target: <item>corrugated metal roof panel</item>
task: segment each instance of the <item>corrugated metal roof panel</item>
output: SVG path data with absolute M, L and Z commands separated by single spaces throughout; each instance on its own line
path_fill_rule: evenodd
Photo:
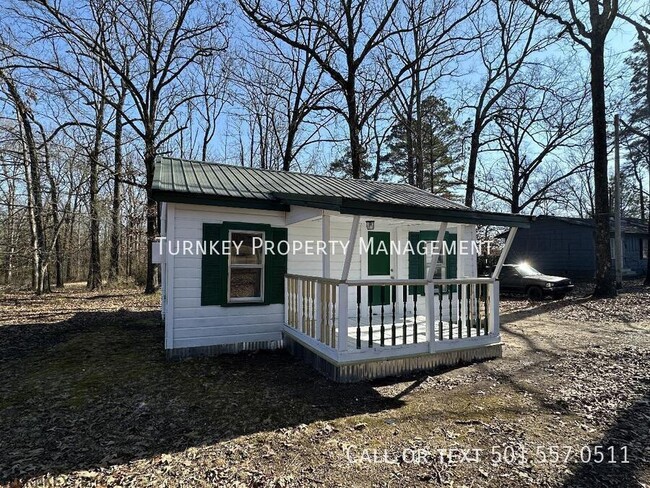
M 161 158 L 157 163 L 153 187 L 155 191 L 173 192 L 238 198 L 276 200 L 275 193 L 311 196 L 336 197 L 367 202 L 384 203 L 442 209 L 467 209 L 464 205 L 437 196 L 409 185 L 362 180 L 341 179 L 327 176 L 246 168 L 237 166 L 210 163 L 168 158 Z
M 406 184 L 347 179 L 291 172 L 254 169 L 237 166 L 160 157 L 156 164 L 152 190 L 155 198 L 164 201 L 278 210 L 289 210 L 290 205 L 299 205 L 339 211 L 343 214 L 363 215 L 407 219 L 528 227 L 531 217 L 478 211 Z

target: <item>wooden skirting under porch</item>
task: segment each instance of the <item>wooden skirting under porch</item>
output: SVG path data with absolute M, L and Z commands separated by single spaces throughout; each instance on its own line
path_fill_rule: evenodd
M 284 345 L 282 340 L 273 340 L 269 341 L 242 342 L 238 343 L 214 345 L 185 348 L 166 349 L 166 359 L 183 359 L 195 357 L 206 357 L 217 356 L 225 354 L 235 354 L 248 351 L 271 350 L 282 349 Z
M 408 374 L 416 372 L 431 371 L 442 368 L 502 357 L 502 344 L 498 343 L 454 350 L 385 359 L 374 359 L 363 362 L 346 364 L 336 362 L 317 353 L 313 349 L 285 332 L 284 341 L 285 347 L 291 354 L 307 363 L 326 377 L 336 382 L 349 383 Z

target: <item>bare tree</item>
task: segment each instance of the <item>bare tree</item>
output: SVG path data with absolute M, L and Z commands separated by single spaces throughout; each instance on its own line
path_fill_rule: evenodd
M 33 268 L 32 273 L 32 285 L 35 292 L 40 295 L 48 288 L 47 275 L 48 256 L 47 251 L 47 242 L 45 232 L 42 185 L 41 178 L 41 165 L 34 127 L 33 113 L 29 105 L 21 93 L 11 72 L 5 68 L 0 67 L 0 80 L 4 86 L 3 87 L 15 110 L 20 132 L 20 139 L 23 149 L 23 159 L 25 171 L 25 177 L 28 200 L 28 210 L 32 243 Z
M 409 74 L 410 67 L 417 61 L 411 61 L 395 69 L 393 81 L 382 78 L 378 58 L 381 51 L 393 37 L 405 31 L 393 21 L 399 16 L 400 0 L 347 0 L 342 2 L 331 0 L 301 0 L 297 2 L 283 0 L 268 8 L 258 0 L 238 0 L 245 13 L 259 28 L 290 46 L 308 54 L 333 81 L 344 102 L 335 101 L 322 105 L 342 117 L 348 128 L 350 173 L 353 178 L 362 178 L 367 150 L 362 145 L 362 133 L 371 116 Z M 315 39 L 307 34 L 321 29 L 324 37 Z
M 517 81 L 518 76 L 523 67 L 533 63 L 532 56 L 546 48 L 554 40 L 546 33 L 541 31 L 542 17 L 538 12 L 528 10 L 520 3 L 507 0 L 490 0 L 488 8 L 481 10 L 479 18 L 474 21 L 478 44 L 476 48 L 480 66 L 484 74 L 479 85 L 478 93 L 472 95 L 473 101 L 466 104 L 472 113 L 472 124 L 470 137 L 466 179 L 465 206 L 473 207 L 476 185 L 476 172 L 479 154 L 483 144 L 482 135 L 488 124 L 492 121 L 497 103 Z
M 78 55 L 90 55 L 125 83 L 131 103 L 120 111 L 125 121 L 141 139 L 144 146 L 144 158 L 147 198 L 147 236 L 149 240 L 145 294 L 156 290 L 156 266 L 151 261 L 151 245 L 158 232 L 157 204 L 151 195 L 156 157 L 161 147 L 186 127 L 171 128 L 170 122 L 177 111 L 191 100 L 200 98 L 203 94 L 190 92 L 184 84 L 184 76 L 198 65 L 199 60 L 221 53 L 227 45 L 223 32 L 226 24 L 224 11 L 218 6 L 203 9 L 197 0 L 178 0 L 171 2 L 160 0 L 129 2 L 122 0 L 102 3 L 90 2 L 82 4 L 69 5 L 50 0 L 25 0 L 26 8 L 20 14 L 40 29 L 46 29 L 49 38 L 56 37 Z M 42 59 L 36 59 L 36 65 L 58 71 L 62 63 L 44 63 Z M 104 101 L 115 110 L 119 110 L 118 101 L 109 97 Z M 51 55 L 56 58 L 64 51 L 58 50 Z M 79 16 L 80 8 L 89 15 Z
M 596 284 L 593 296 L 602 297 L 616 296 L 616 291 L 611 262 L 610 235 L 610 222 L 611 212 L 609 204 L 608 185 L 607 116 L 605 90 L 605 41 L 614 21 L 618 14 L 618 0 L 589 0 L 582 2 L 567 0 L 569 15 L 564 14 L 565 2 L 559 10 L 554 2 L 547 0 L 522 0 L 535 12 L 558 23 L 563 28 L 562 33 L 568 35 L 575 44 L 581 46 L 587 51 L 590 61 L 590 81 L 591 89 L 594 162 L 595 218 L 596 228 Z
M 120 270 L 121 214 L 122 187 L 123 169 L 123 135 L 124 127 L 123 112 L 127 93 L 126 84 L 120 80 L 116 103 L 114 127 L 114 148 L 113 189 L 111 213 L 110 258 L 108 281 L 115 282 L 119 278 Z
M 645 162 L 647 172 L 650 179 L 650 14 L 642 16 L 643 22 L 634 22 L 637 32 L 638 42 L 634 49 L 637 55 L 630 60 L 630 64 L 633 70 L 631 85 L 633 109 L 630 118 L 630 124 L 626 124 L 625 131 L 629 137 L 634 139 L 630 153 L 635 177 L 639 185 L 639 194 L 642 219 L 645 212 L 643 184 L 639 172 L 640 162 Z M 648 264 L 644 285 L 650 285 L 650 258 Z M 650 235 L 650 212 L 649 210 L 648 231 Z
M 474 16 L 484 4 L 483 0 L 470 1 L 446 0 L 439 2 L 430 2 L 422 0 L 404 0 L 404 17 L 396 22 L 400 23 L 399 33 L 386 44 L 383 64 L 387 77 L 392 82 L 397 82 L 400 68 L 408 65 L 408 75 L 401 83 L 397 83 L 393 94 L 389 97 L 395 118 L 400 127 L 406 129 L 405 137 L 406 169 L 408 183 L 424 189 L 425 157 L 424 140 L 426 136 L 422 122 L 425 117 L 423 107 L 423 100 L 432 94 L 432 90 L 441 79 L 453 75 L 456 70 L 459 59 L 468 53 L 473 35 L 465 25 L 467 20 Z
M 281 153 L 280 169 L 289 171 L 298 154 L 312 144 L 325 142 L 330 136 L 326 133 L 328 123 L 332 117 L 318 107 L 332 91 L 333 87 L 325 81 L 326 75 L 310 53 L 287 44 L 265 31 L 254 26 L 255 42 L 243 44 L 248 55 L 244 56 L 243 76 L 239 76 L 238 84 L 251 98 L 251 89 L 258 91 L 260 100 L 265 100 L 268 110 L 272 136 Z M 295 40 L 308 45 L 319 46 L 325 39 L 324 29 L 318 26 L 313 30 L 292 32 Z M 265 84 L 258 84 L 254 80 L 265 79 Z M 244 87 L 252 83 L 253 87 Z
M 584 169 L 583 165 L 569 167 L 563 157 L 567 149 L 579 143 L 577 137 L 588 125 L 585 109 L 588 102 L 588 89 L 573 81 L 566 82 L 568 66 L 557 66 L 557 60 L 550 59 L 551 66 L 545 70 L 540 64 L 533 70 L 522 71 L 520 75 L 521 82 L 512 86 L 495 105 L 494 122 L 483 151 L 485 161 L 479 163 L 480 172 L 476 189 L 507 203 L 512 213 L 520 213 L 526 209 L 533 210 L 543 201 L 553 197 L 551 190 L 559 182 Z

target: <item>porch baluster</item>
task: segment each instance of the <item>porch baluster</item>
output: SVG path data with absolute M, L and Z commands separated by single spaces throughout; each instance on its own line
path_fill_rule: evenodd
M 298 301 L 297 286 L 298 280 L 294 278 L 292 285 L 292 292 L 293 308 L 292 319 L 294 328 L 298 329 L 298 313 L 297 315 L 298 307 Z
M 439 340 L 443 341 L 443 330 L 442 311 L 442 304 L 443 298 L 442 289 L 442 285 L 438 285 L 439 307 Z
M 380 289 L 381 312 L 381 316 L 380 339 L 380 345 L 383 347 L 385 344 L 385 327 L 384 323 L 385 317 L 384 305 L 385 297 L 385 286 L 381 286 Z
M 450 338 L 453 338 L 453 312 L 452 301 L 453 289 L 452 285 L 447 285 L 448 296 L 449 312 L 448 310 L 449 316 L 449 328 Z
M 484 335 L 488 335 L 488 285 L 487 283 L 483 286 L 485 286 L 485 292 L 483 297 L 484 299 L 484 310 L 485 314 L 484 325 Z
M 407 324 L 406 322 L 407 312 L 408 286 L 409 285 L 402 285 L 403 291 L 403 344 L 407 344 Z
M 331 328 L 331 341 L 330 343 L 331 347 L 336 347 L 336 313 L 337 307 L 336 309 L 337 297 L 337 288 L 335 284 L 330 285 L 332 301 Z
M 356 345 L 357 349 L 361 349 L 361 327 L 360 325 L 361 321 L 361 297 L 362 293 L 361 286 L 357 286 L 357 318 Z
M 316 337 L 316 315 L 315 308 L 316 304 L 315 300 L 316 290 L 316 284 L 313 280 L 310 283 L 310 337 Z
M 309 324 L 307 320 L 307 312 L 306 307 L 307 301 L 306 292 L 309 282 L 303 279 L 300 286 L 301 290 L 301 307 L 300 311 L 301 315 L 300 319 L 302 332 L 309 334 Z
M 414 300 L 414 313 L 413 318 L 414 316 L 413 327 L 413 343 L 417 343 L 417 298 L 418 292 L 417 287 L 414 287 L 413 302 Z
M 391 290 L 392 312 L 392 328 L 391 332 L 392 336 L 392 345 L 396 345 L 396 292 L 396 285 L 392 285 Z
M 475 284 L 477 285 L 474 285 L 475 290 L 476 310 L 476 322 L 477 336 L 481 336 L 481 323 L 480 290 L 480 284 Z
M 373 343 L 372 322 L 372 295 L 373 295 L 371 286 L 369 286 L 368 289 L 369 311 L 369 321 L 368 332 L 369 334 L 368 345 L 370 348 L 373 347 Z
M 466 320 L 467 338 L 471 337 L 472 317 L 472 312 L 471 285 L 466 285 L 466 295 L 465 299 L 466 303 L 466 315 L 465 322 Z
M 325 287 L 323 283 L 319 281 L 318 285 L 319 293 L 319 307 L 320 311 L 319 322 L 319 340 L 324 343 L 326 343 L 327 332 L 326 325 L 326 304 Z
M 463 290 L 464 288 L 462 284 L 458 284 L 458 325 L 459 337 L 463 336 L 462 335 L 463 319 L 464 319 L 463 314 L 463 307 L 462 305 L 464 297 L 463 294 Z

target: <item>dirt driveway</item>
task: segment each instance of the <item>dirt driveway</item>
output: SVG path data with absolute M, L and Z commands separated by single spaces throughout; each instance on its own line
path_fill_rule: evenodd
M 533 305 L 521 300 L 505 300 L 502 306 L 504 358 L 438 373 L 352 385 L 333 384 L 284 353 L 262 353 L 174 362 L 165 361 L 162 347 L 163 331 L 157 310 L 159 297 L 145 298 L 133 290 L 117 290 L 94 295 L 73 287 L 38 300 L 23 294 L 0 294 L 0 485 L 103 486 L 473 486 L 515 487 L 530 486 L 650 486 L 650 293 L 638 286 L 616 299 L 597 302 L 579 297 Z

